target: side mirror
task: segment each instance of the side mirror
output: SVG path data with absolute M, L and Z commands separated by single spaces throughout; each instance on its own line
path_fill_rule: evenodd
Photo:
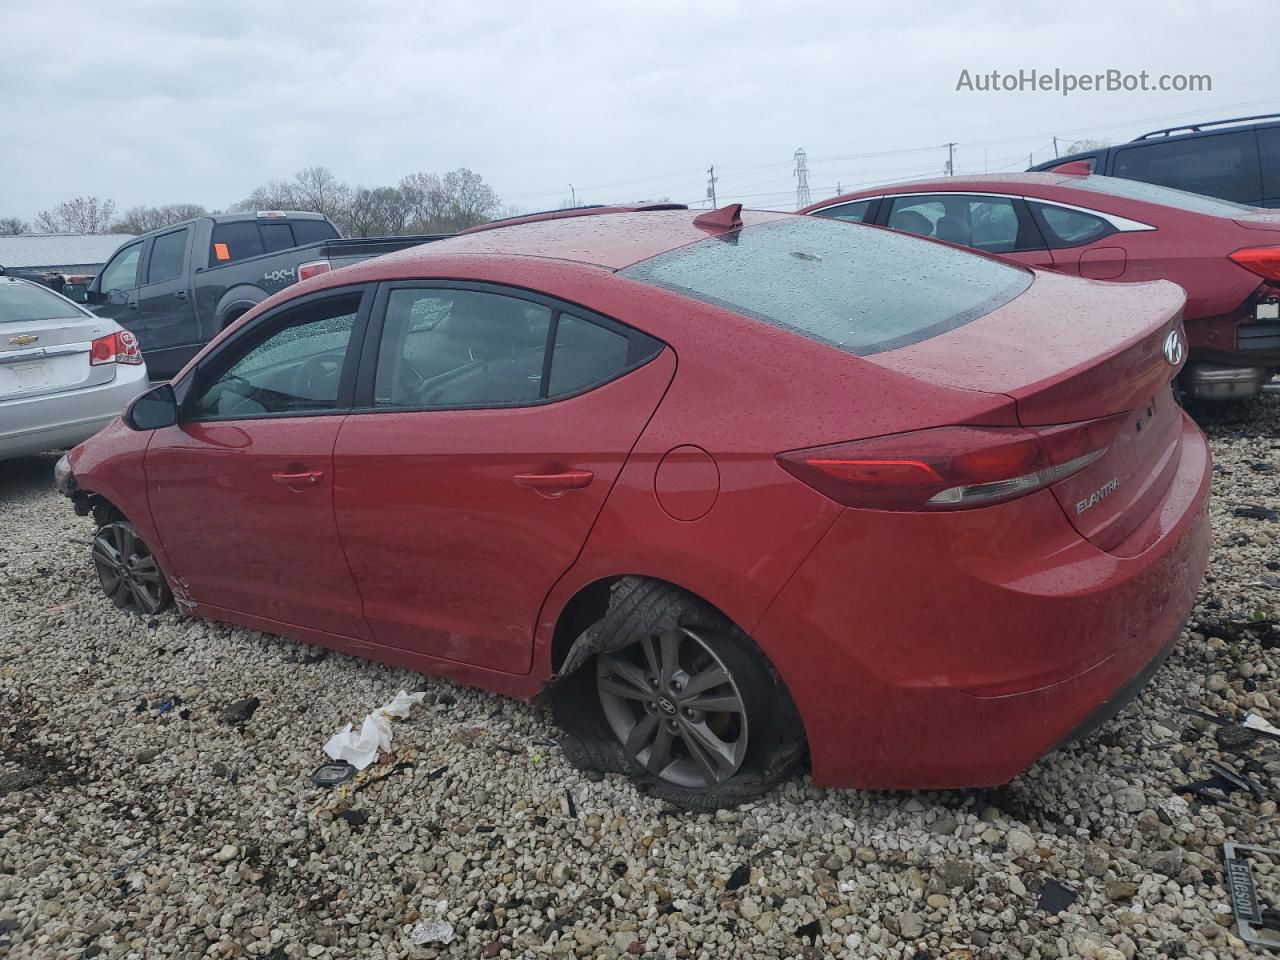
M 63 295 L 77 303 L 87 303 L 89 299 L 87 285 L 80 283 L 64 283 L 62 289 Z
M 178 407 L 173 387 L 168 382 L 152 389 L 136 398 L 126 410 L 122 419 L 129 428 L 138 431 L 146 431 L 164 428 L 176 424 L 178 417 Z

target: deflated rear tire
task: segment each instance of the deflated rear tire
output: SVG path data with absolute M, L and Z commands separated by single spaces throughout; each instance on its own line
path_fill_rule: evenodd
M 165 609 L 172 602 L 172 594 L 153 554 L 134 526 L 126 520 L 120 519 L 100 525 L 93 542 L 92 556 L 103 592 L 118 608 L 132 614 L 150 615 Z
M 607 614 L 594 629 L 591 642 L 598 652 L 551 691 L 555 720 L 567 733 L 562 743 L 569 761 L 582 768 L 628 773 L 645 791 L 682 807 L 706 810 L 732 806 L 758 798 L 785 777 L 806 752 L 803 732 L 791 699 L 765 657 L 745 635 L 704 602 L 665 583 L 626 577 L 613 587 Z

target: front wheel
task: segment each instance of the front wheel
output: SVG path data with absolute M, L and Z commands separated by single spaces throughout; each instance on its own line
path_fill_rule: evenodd
M 126 520 L 118 520 L 101 525 L 94 540 L 92 554 L 97 574 L 104 593 L 118 608 L 132 614 L 149 615 L 163 610 L 172 601 L 172 594 L 153 554 L 134 526 Z

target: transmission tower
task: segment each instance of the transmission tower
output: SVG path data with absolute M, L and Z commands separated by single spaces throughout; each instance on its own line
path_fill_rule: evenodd
M 798 148 L 794 155 L 796 164 L 794 174 L 797 179 L 796 196 L 796 206 L 798 210 L 811 202 L 810 188 L 808 182 L 808 172 L 806 155 L 803 148 Z
M 718 179 L 715 174 L 715 168 L 713 163 L 708 169 L 708 176 L 706 196 L 709 200 L 712 209 L 717 208 L 716 185 Z

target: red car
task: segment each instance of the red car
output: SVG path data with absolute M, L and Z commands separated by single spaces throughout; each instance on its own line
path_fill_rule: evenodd
M 1235 398 L 1280 390 L 1280 381 L 1270 382 L 1280 365 L 1280 213 L 1125 179 L 1077 174 L 1067 167 L 1053 172 L 951 178 L 869 188 L 811 205 L 800 212 L 883 226 L 973 248 L 1027 264 L 1099 280 L 1138 281 L 1169 279 L 1183 287 L 1188 296 L 1185 319 L 1191 356 L 1180 382 L 1188 395 L 1205 399 Z
M 704 806 L 735 802 L 770 787 L 808 750 L 817 784 L 856 787 L 947 787 L 998 784 L 1119 707 L 1168 654 L 1205 572 L 1210 458 L 1205 438 L 1175 403 L 1169 384 L 1183 364 L 1182 293 L 1173 283 L 1092 284 L 884 230 L 735 207 L 719 211 L 635 211 L 531 222 L 456 237 L 317 277 L 274 295 L 213 341 L 174 381 L 141 397 L 119 422 L 74 450 L 57 468 L 58 487 L 101 524 L 92 553 L 105 592 L 124 610 L 156 611 L 173 596 L 183 611 L 286 635 L 525 698 L 548 690 L 574 760 L 626 771 L 675 801 Z

